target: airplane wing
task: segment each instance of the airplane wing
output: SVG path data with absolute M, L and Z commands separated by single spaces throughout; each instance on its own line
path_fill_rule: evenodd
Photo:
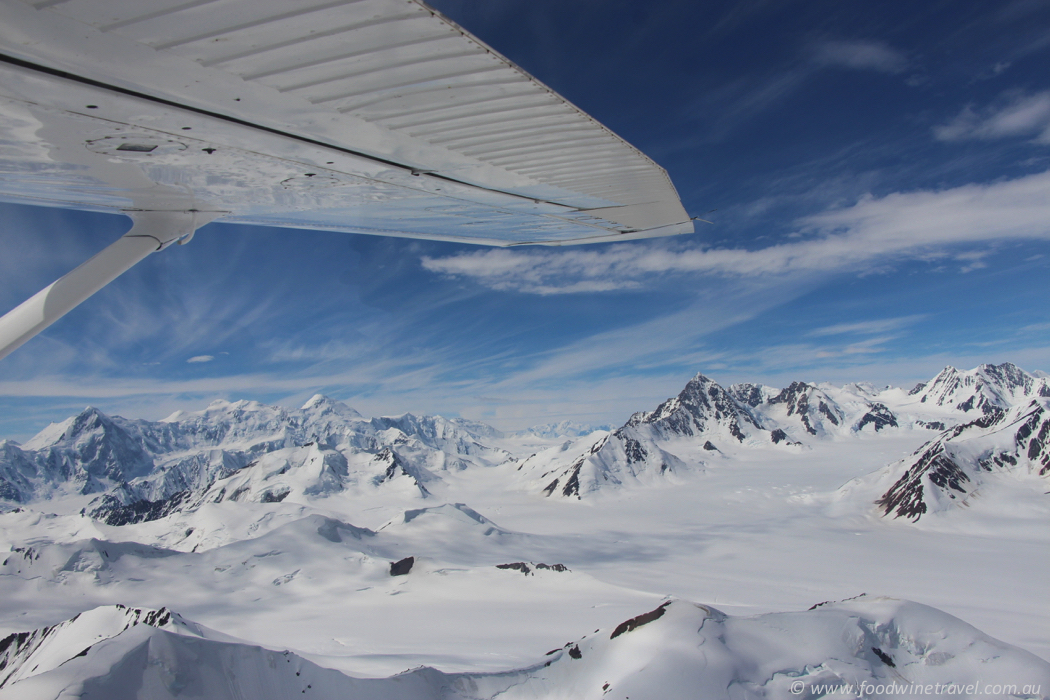
M 691 233 L 694 229 L 666 172 L 640 151 L 420 0 L 0 0 L 0 200 L 129 213 L 135 226 L 120 242 L 122 254 L 101 257 L 79 280 L 61 280 L 11 328 L 0 318 L 0 358 L 142 257 L 179 239 L 211 220 L 498 245 L 564 245 Z

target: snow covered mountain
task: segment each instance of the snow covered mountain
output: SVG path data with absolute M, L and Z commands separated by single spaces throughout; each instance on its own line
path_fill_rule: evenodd
M 531 457 L 525 465 L 534 473 L 532 486 L 548 496 L 579 498 L 605 488 L 616 488 L 632 483 L 650 483 L 700 471 L 711 465 L 730 462 L 744 450 L 803 449 L 817 441 L 836 441 L 903 430 L 950 430 L 971 424 L 975 412 L 1002 420 L 1004 413 L 1050 396 L 1050 385 L 1045 378 L 1035 377 L 1008 363 L 1000 365 L 984 365 L 964 373 L 948 366 L 932 380 L 907 392 L 890 386 L 880 390 L 866 384 L 834 385 L 794 382 L 782 390 L 755 384 L 736 384 L 726 389 L 700 373 L 690 380 L 679 395 L 667 400 L 651 412 L 637 413 L 621 427 L 569 453 L 551 451 Z M 898 511 L 903 500 L 916 499 L 914 483 L 905 499 L 902 486 L 879 501 L 888 512 L 911 513 L 909 505 Z M 961 482 L 974 482 L 972 473 L 963 474 L 956 469 L 945 483 L 957 491 Z M 941 487 L 943 469 L 930 472 L 934 489 Z M 928 465 L 916 469 L 922 479 L 929 469 Z M 1000 461 L 1010 458 L 1004 453 Z
M 929 382 L 919 384 L 908 393 L 920 403 L 954 408 L 965 413 L 977 411 L 987 415 L 998 409 L 1007 409 L 1033 397 L 1050 397 L 1050 385 L 1045 378 L 1034 376 L 1010 363 L 998 365 L 985 364 L 967 372 L 948 366 Z
M 289 651 L 276 651 L 215 635 L 173 613 L 112 606 L 94 609 L 53 627 L 12 635 L 2 641 L 7 685 L 0 681 L 0 698 L 82 697 L 88 700 L 141 697 L 280 700 L 303 697 L 403 700 L 468 700 L 567 697 L 598 700 L 607 696 L 631 698 L 818 697 L 835 694 L 863 697 L 873 693 L 911 697 L 932 686 L 948 687 L 952 695 L 977 696 L 986 688 L 1016 687 L 1010 697 L 1035 697 L 1050 684 L 1050 665 L 1023 651 L 995 640 L 953 617 L 929 607 L 904 601 L 862 596 L 855 600 L 817 605 L 806 611 L 736 618 L 711 607 L 670 599 L 652 610 L 565 644 L 525 668 L 492 673 L 446 673 L 425 666 L 387 678 L 362 679 L 321 667 Z M 891 683 L 898 692 L 884 692 Z
M 296 502 L 343 492 L 400 494 L 411 499 L 427 499 L 450 475 L 477 467 L 515 463 L 514 486 L 550 497 L 581 499 L 600 490 L 673 481 L 728 463 L 753 450 L 806 450 L 819 441 L 839 441 L 903 431 L 942 431 L 942 435 L 910 459 L 885 468 L 895 481 L 873 497 L 887 515 L 914 517 L 944 508 L 934 503 L 960 502 L 989 476 L 989 464 L 1003 471 L 1031 442 L 1021 438 L 992 462 L 985 456 L 964 458 L 956 447 L 979 431 L 997 431 L 1021 408 L 1050 398 L 1050 382 L 1007 363 L 961 371 L 950 367 L 910 391 L 859 384 L 841 386 L 794 381 L 784 389 L 741 383 L 725 388 L 699 373 L 679 393 L 648 412 L 637 413 L 616 430 L 585 433 L 582 426 L 563 421 L 517 434 L 517 444 L 489 426 L 472 421 L 406 414 L 396 417 L 365 418 L 348 406 L 318 394 L 297 410 L 244 401 L 218 401 L 198 412 L 180 412 L 156 422 L 108 416 L 94 408 L 47 428 L 23 446 L 9 441 L 0 442 L 0 500 L 15 504 L 71 495 L 85 496 L 85 512 L 105 523 L 116 525 L 153 520 L 207 503 L 255 503 Z M 506 449 L 525 446 L 524 435 L 549 446 L 559 434 L 564 440 L 522 459 Z
M 973 684 L 1016 684 L 997 696 L 1046 698 L 1050 665 L 1010 644 L 1050 657 L 1050 616 L 1045 605 L 1050 419 L 1046 380 L 1006 364 L 944 373 L 918 390 L 796 381 L 783 388 L 744 383 L 726 388 L 699 374 L 676 395 L 608 432 L 564 424 L 508 435 L 474 422 L 412 415 L 368 419 L 344 404 L 319 396 L 297 409 L 227 401 L 153 422 L 107 416 L 93 408 L 47 429 L 25 444 L 0 445 L 0 699 L 157 697 L 565 698 L 773 698 L 881 695 L 875 691 L 830 689 L 859 683 L 956 683 L 959 697 L 997 697 Z M 901 599 L 934 601 L 945 613 Z M 828 604 L 860 591 L 878 594 Z
M 1050 401 L 1043 399 L 1006 409 L 994 408 L 972 421 L 945 431 L 936 439 L 924 445 L 910 457 L 888 466 L 862 481 L 874 483 L 878 487 L 893 482 L 876 501 L 884 514 L 918 520 L 924 514 L 946 510 L 963 503 L 983 485 L 1002 473 L 1029 474 L 1044 477 L 1050 474 Z M 846 489 L 856 488 L 851 483 Z
M 737 384 L 726 389 L 700 373 L 690 380 L 680 393 L 649 412 L 636 413 L 622 427 L 604 435 L 566 464 L 555 461 L 553 455 L 542 455 L 547 459 L 531 460 L 544 494 L 578 498 L 607 486 L 620 486 L 634 482 L 649 483 L 678 475 L 701 472 L 713 460 L 730 460 L 740 449 L 799 448 L 813 439 L 831 439 L 864 431 L 873 432 L 899 427 L 897 414 L 857 385 L 842 388 L 794 382 L 783 390 L 752 384 Z
M 277 652 L 211 632 L 166 610 L 142 610 L 118 605 L 97 608 L 51 627 L 12 635 L 0 642 L 7 675 L 0 683 L 0 698 L 32 699 L 67 695 L 96 700 L 199 697 L 217 700 L 249 698 L 281 700 L 295 697 L 414 698 L 437 698 L 446 675 L 426 668 L 389 679 L 358 679 L 320 666 L 288 651 Z
M 712 439 L 721 444 L 769 439 L 748 406 L 736 400 L 724 388 L 699 373 L 689 382 L 678 396 L 667 400 L 653 411 L 634 414 L 622 427 L 602 437 L 567 466 L 546 471 L 538 477 L 546 481 L 542 490 L 545 494 L 579 498 L 604 486 L 647 481 L 669 474 L 702 469 L 705 461 L 701 454 L 718 450 Z M 680 445 L 673 448 L 667 443 L 675 441 Z M 691 439 L 683 443 L 682 438 Z
M 92 609 L 57 624 L 28 632 L 14 633 L 0 640 L 0 689 L 12 686 L 30 677 L 52 671 L 72 659 L 85 656 L 93 646 L 107 641 L 140 624 L 178 635 L 188 635 L 202 638 L 207 635 L 221 638 L 225 635 L 211 634 L 200 626 L 185 620 L 179 615 L 163 609 L 147 610 L 132 608 L 120 604 Z
M 9 441 L 0 442 L 0 497 L 19 504 L 68 494 L 97 495 L 87 508 L 95 517 L 115 525 L 156 518 L 193 503 L 226 499 L 263 502 L 284 500 L 289 494 L 314 495 L 337 492 L 354 485 L 378 487 L 407 478 L 422 496 L 428 495 L 424 483 L 438 479 L 435 473 L 499 464 L 511 456 L 504 450 L 482 442 L 501 436 L 494 428 L 466 420 L 412 415 L 366 419 L 346 405 L 318 394 L 296 411 L 249 401 L 215 402 L 200 412 L 180 412 L 156 422 L 108 416 L 94 408 L 45 429 L 22 447 Z

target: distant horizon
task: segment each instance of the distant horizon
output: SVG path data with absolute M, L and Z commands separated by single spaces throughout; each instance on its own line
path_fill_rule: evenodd
M 92 404 L 88 404 L 57 420 L 51 420 L 31 433 L 19 436 L 13 435 L 0 435 L 0 439 L 23 443 L 32 438 L 51 425 L 60 423 L 91 409 L 96 409 L 109 416 L 117 416 L 132 420 L 145 420 L 154 422 L 164 420 L 180 412 L 195 413 L 203 411 L 216 403 L 234 404 L 243 401 L 292 410 L 300 410 L 316 396 L 321 396 L 343 404 L 359 412 L 363 418 L 388 417 L 398 417 L 406 414 L 441 417 L 446 419 L 463 418 L 488 425 L 506 433 L 524 432 L 532 429 L 564 423 L 571 423 L 596 430 L 619 427 L 636 412 L 652 410 L 660 403 L 677 395 L 690 379 L 700 374 L 727 388 L 732 385 L 750 383 L 777 389 L 784 389 L 794 380 L 814 385 L 829 384 L 834 386 L 867 383 L 881 390 L 892 389 L 910 390 L 920 384 L 929 382 L 950 366 L 962 372 L 974 371 L 981 366 L 1011 364 L 1036 378 L 1050 377 L 1050 373 L 1040 370 L 1032 370 L 1008 361 L 1002 362 L 987 362 L 968 367 L 959 367 L 949 363 L 930 376 L 910 384 L 879 384 L 862 380 L 856 381 L 833 382 L 817 379 L 797 379 L 780 384 L 742 380 L 727 383 L 703 371 L 694 373 L 684 380 L 679 389 L 666 396 L 654 400 L 650 406 L 638 407 L 621 420 L 605 421 L 589 421 L 568 417 L 512 427 L 500 427 L 484 421 L 457 415 L 432 414 L 411 409 L 385 413 L 372 413 L 360 410 L 352 398 L 346 399 L 320 392 L 313 394 L 297 404 L 274 403 L 247 397 L 213 398 L 206 403 L 190 407 L 177 408 L 161 416 L 126 415 L 116 412 L 110 412 Z

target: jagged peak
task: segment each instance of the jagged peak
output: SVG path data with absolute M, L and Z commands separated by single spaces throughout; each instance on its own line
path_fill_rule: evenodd
M 935 381 L 940 378 L 954 376 L 959 374 L 960 370 L 951 365 L 946 365 L 934 378 L 932 381 Z
M 701 372 L 699 372 L 688 381 L 683 390 L 683 393 L 691 387 L 697 387 L 706 386 L 712 384 L 717 384 L 714 380 L 708 377 Z
M 714 380 L 701 373 L 699 373 L 690 379 L 682 390 L 675 398 L 664 404 L 668 409 L 673 405 L 669 402 L 677 402 L 678 404 L 693 405 L 697 397 L 710 394 L 712 396 L 719 394 L 731 398 L 729 392 Z M 661 411 L 662 406 L 654 414 Z
M 111 418 L 99 409 L 92 406 L 86 406 L 81 412 L 62 423 L 66 428 L 67 432 L 71 429 L 75 432 L 85 429 L 84 427 L 95 425 L 103 425 L 111 423 Z
M 949 365 L 929 382 L 921 383 L 908 393 L 912 396 L 918 396 L 921 402 L 932 401 L 938 405 L 945 405 L 950 402 L 963 411 L 979 408 L 985 410 L 992 404 L 1001 406 L 1011 402 L 1011 396 L 1031 393 L 1041 384 L 1038 378 L 1009 362 L 998 364 L 982 364 L 970 370 L 961 371 Z
M 1005 383 L 1007 387 L 1028 387 L 1035 378 L 1029 373 L 1009 362 L 1004 362 L 998 365 L 990 364 L 982 364 L 975 371 L 987 380 L 999 384 Z
M 789 385 L 767 401 L 771 404 L 786 403 L 795 403 L 800 397 L 810 395 L 816 387 L 813 385 L 800 381 L 794 381 Z
M 982 363 L 977 369 L 1009 373 L 1018 373 L 1023 375 L 1027 375 L 1029 374 L 1016 365 L 1008 361 L 996 365 L 992 363 Z
M 94 407 L 88 405 L 78 414 L 58 423 L 52 423 L 24 444 L 23 449 L 32 450 L 38 450 L 53 446 L 87 432 L 100 428 L 104 430 L 114 427 L 111 417 Z

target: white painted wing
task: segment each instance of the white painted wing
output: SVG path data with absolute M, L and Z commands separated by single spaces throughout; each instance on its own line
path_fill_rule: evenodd
M 0 197 L 93 209 L 200 209 L 232 221 L 506 245 L 532 243 L 561 244 L 687 233 L 694 230 L 665 171 L 642 153 L 443 16 L 417 0 L 0 0 Z

